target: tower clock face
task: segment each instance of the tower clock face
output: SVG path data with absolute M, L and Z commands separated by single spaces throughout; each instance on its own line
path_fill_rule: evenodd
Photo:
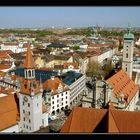
M 23 98 L 25 102 L 28 102 L 28 99 L 25 95 L 24 98 Z

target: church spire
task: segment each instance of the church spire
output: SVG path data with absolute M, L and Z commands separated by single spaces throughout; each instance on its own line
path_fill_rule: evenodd
M 29 43 L 27 47 L 26 58 L 24 66 L 26 69 L 30 69 L 34 68 L 33 61 L 32 54 Z
M 25 79 L 32 80 L 30 79 L 35 79 L 35 71 L 34 66 L 33 62 L 34 64 L 32 54 L 29 43 L 27 46 L 26 58 L 25 61 L 25 66 L 24 64 L 25 70 L 24 69 L 25 73 Z

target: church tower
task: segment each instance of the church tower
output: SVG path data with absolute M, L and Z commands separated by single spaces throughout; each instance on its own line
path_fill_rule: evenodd
M 26 58 L 24 68 L 24 75 L 25 75 L 23 79 L 22 79 L 20 92 L 19 95 L 20 114 L 20 130 L 23 132 L 33 132 L 39 130 L 42 125 L 42 93 L 40 90 L 40 85 L 38 80 L 38 83 L 35 79 L 35 71 L 33 63 L 32 53 L 29 45 L 28 45 L 26 54 Z
M 132 77 L 132 71 L 133 59 L 133 55 L 134 41 L 134 36 L 131 32 L 131 28 L 129 24 L 127 31 L 126 35 L 125 33 L 124 36 L 124 41 L 123 52 L 123 56 L 122 69 L 128 74 L 131 79 Z

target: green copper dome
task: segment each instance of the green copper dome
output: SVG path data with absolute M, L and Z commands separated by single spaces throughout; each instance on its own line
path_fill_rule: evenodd
M 129 40 L 134 39 L 134 35 L 131 33 L 131 29 L 132 30 L 130 25 L 128 25 L 127 32 L 128 33 L 124 34 L 124 39 L 128 40 L 127 39 Z
M 134 37 L 135 36 L 131 33 L 126 33 L 128 34 L 124 34 L 124 39 L 128 39 L 126 38 L 130 39 L 133 39 Z

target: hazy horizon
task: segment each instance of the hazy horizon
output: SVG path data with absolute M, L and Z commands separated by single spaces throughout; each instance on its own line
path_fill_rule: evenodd
M 26 7 L 20 6 L 22 7 L 0 7 L 0 28 L 48 28 L 53 26 L 57 28 L 80 28 L 84 27 L 95 26 L 97 25 L 103 27 L 115 27 L 126 28 L 128 24 L 129 23 L 130 23 L 132 27 L 140 27 L 140 7 L 126 7 L 120 6 L 122 7 L 117 7 L 111 6 L 113 7 L 108 7 L 104 6 L 104 7 L 99 6 L 83 7 L 67 7 L 62 7 L 58 6 L 54 7 L 38 7 Z

